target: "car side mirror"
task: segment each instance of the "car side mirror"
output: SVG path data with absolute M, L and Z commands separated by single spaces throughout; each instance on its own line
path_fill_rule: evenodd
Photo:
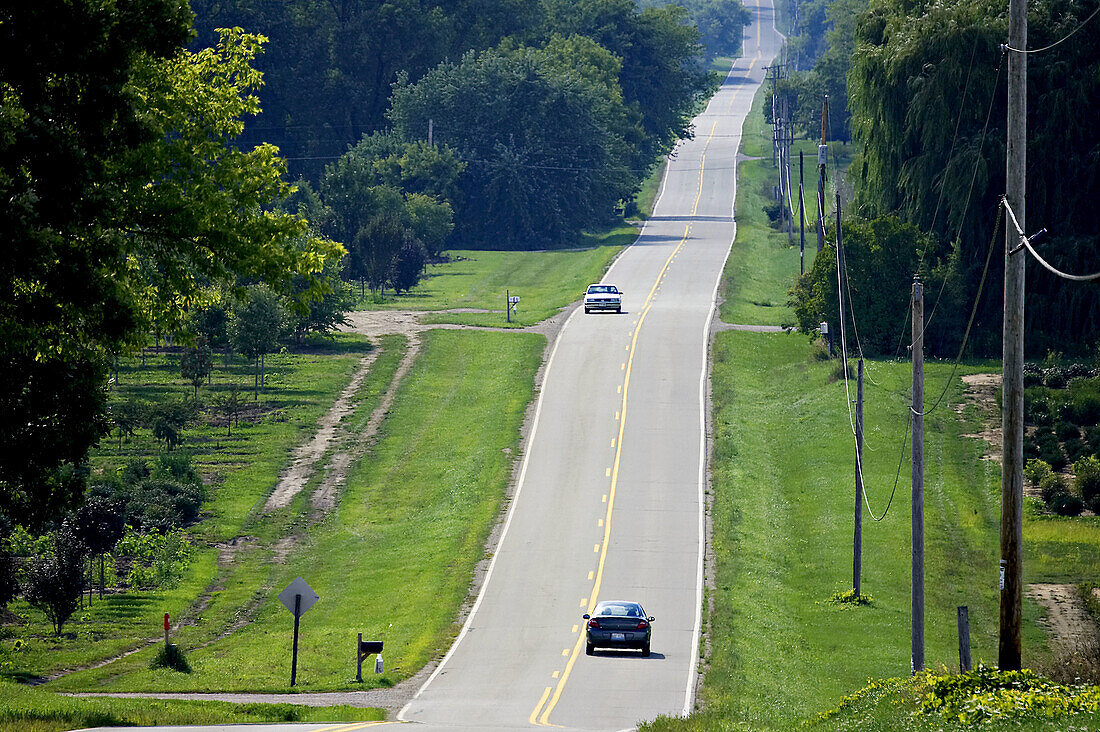
M 647 618 L 649 622 L 652 622 L 656 619 L 652 616 L 651 616 Z
M 582 617 L 587 620 L 588 619 L 590 619 L 590 615 L 586 613 Z

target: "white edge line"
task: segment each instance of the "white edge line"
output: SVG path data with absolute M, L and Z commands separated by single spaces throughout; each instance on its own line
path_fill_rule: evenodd
M 454 642 L 437 667 L 412 698 L 398 713 L 397 721 L 407 721 L 404 716 L 411 705 L 442 671 L 466 635 L 487 591 L 500 550 L 503 546 L 523 488 L 530 457 L 540 421 L 541 410 L 546 391 L 545 387 L 549 382 L 549 376 L 556 353 L 566 329 L 580 308 L 576 308 L 567 319 L 557 337 L 548 360 L 543 380 L 543 388 L 540 392 L 532 425 L 531 433 L 528 439 L 520 474 L 517 484 L 497 546 L 490 561 L 482 586 L 466 620 Z
M 681 716 L 688 716 L 692 711 L 695 682 L 699 660 L 699 642 L 701 631 L 706 541 L 705 524 L 706 503 L 705 498 L 707 455 L 707 439 L 706 435 L 707 421 L 707 385 L 709 366 L 709 334 L 717 306 L 718 290 L 722 280 L 720 271 L 712 293 L 711 305 L 703 330 L 703 359 L 699 384 L 700 441 L 699 458 L 698 491 L 697 500 L 699 505 L 698 530 L 699 539 L 697 563 L 696 615 L 692 638 L 691 653 L 684 705 Z M 725 256 L 728 261 L 737 233 L 735 212 L 737 189 L 737 167 L 736 158 L 733 180 L 733 205 L 730 210 L 733 221 L 733 233 Z M 773 3 L 773 31 L 774 27 L 774 7 Z M 729 73 L 733 73 L 734 62 Z M 741 133 L 743 137 L 743 119 Z

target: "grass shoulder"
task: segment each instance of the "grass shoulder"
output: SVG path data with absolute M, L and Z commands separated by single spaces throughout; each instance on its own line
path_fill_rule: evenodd
M 0 732 L 59 732 L 66 730 L 108 726 L 122 726 L 244 724 L 291 722 L 364 722 L 384 720 L 386 711 L 376 708 L 358 708 L 345 706 L 311 707 L 286 703 L 281 704 L 235 703 L 213 701 L 165 700 L 138 698 L 77 698 L 58 695 L 42 689 L 0 680 Z

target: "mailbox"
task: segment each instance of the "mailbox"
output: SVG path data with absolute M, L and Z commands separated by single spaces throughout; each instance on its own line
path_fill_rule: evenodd
M 363 655 L 377 654 L 383 651 L 383 641 L 360 641 L 360 654 Z

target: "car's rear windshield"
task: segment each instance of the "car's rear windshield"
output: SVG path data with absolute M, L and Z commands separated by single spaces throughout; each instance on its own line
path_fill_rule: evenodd
M 617 293 L 617 288 L 612 285 L 591 285 L 588 289 L 588 293 L 592 294 L 607 293 Z
M 643 613 L 641 607 L 635 603 L 626 603 L 600 602 L 596 608 L 594 614 L 600 616 L 642 617 Z

